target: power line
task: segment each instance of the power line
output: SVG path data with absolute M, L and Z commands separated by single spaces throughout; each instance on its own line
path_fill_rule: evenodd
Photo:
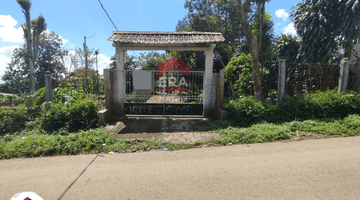
M 110 17 L 106 10 L 103 6 L 100 0 L 98 0 L 101 6 L 108 17 L 109 19 L 112 23 L 116 30 L 118 31 L 118 30 L 114 23 Z
M 117 27 L 116 26 L 109 15 L 106 10 L 102 4 L 100 0 L 98 0 L 101 6 L 106 14 L 113 25 L 116 30 L 118 31 Z M 132 50 L 133 53 L 138 57 L 139 57 L 136 53 Z

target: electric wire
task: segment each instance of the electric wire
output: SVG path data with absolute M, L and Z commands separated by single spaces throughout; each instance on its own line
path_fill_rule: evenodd
M 113 25 L 118 32 L 118 30 L 116 26 L 109 15 L 106 10 L 103 6 L 100 0 L 98 0 L 101 6 L 106 14 Z
M 106 14 L 113 25 L 116 30 L 118 31 L 118 30 L 115 24 L 114 23 L 106 10 L 100 0 L 98 0 L 98 1 Z M 133 53 L 138 57 L 139 57 L 136 53 L 132 50 Z

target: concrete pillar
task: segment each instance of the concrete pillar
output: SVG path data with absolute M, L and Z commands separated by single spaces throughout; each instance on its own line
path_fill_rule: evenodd
M 338 92 L 346 92 L 346 90 L 348 79 L 349 70 L 350 60 L 348 57 L 346 57 L 342 59 L 340 66 L 340 72 L 339 79 Z
M 219 75 L 217 86 L 216 93 L 216 109 L 221 109 L 223 105 L 224 90 L 224 86 L 225 80 L 224 82 L 225 77 L 224 74 L 224 70 L 220 70 Z
M 355 61 L 356 62 L 352 64 L 356 65 L 355 70 L 354 68 L 355 74 L 355 88 L 353 89 L 360 89 L 360 59 L 359 59 Z
M 203 88 L 203 113 L 204 117 L 213 117 L 215 109 L 215 95 L 213 79 L 213 49 L 214 49 L 216 45 L 212 43 L 209 47 L 209 49 L 205 51 L 206 55 L 205 62 L 205 68 Z
M 277 104 L 280 105 L 281 105 L 282 101 L 282 99 L 285 93 L 285 89 L 286 69 L 286 59 L 284 58 L 279 58 L 279 62 L 278 77 L 278 87 L 277 91 L 278 93 L 277 100 Z
M 114 102 L 113 113 L 118 117 L 126 116 L 125 115 L 125 104 L 126 94 L 125 89 L 126 85 L 126 78 L 124 61 L 124 57 L 125 51 L 121 49 L 116 48 L 116 71 L 114 77 Z
M 104 84 L 105 102 L 105 108 L 109 110 L 113 110 L 114 92 L 114 70 L 108 69 L 104 69 Z
M 51 77 L 51 73 L 50 71 L 46 71 L 45 74 L 45 101 L 47 102 L 51 102 L 52 100 L 52 92 Z
M 225 78 L 223 69 L 222 71 L 221 69 L 219 73 L 214 73 L 214 82 L 216 76 L 216 83 L 217 81 L 215 93 L 216 94 L 215 113 L 215 118 L 218 120 L 226 120 L 227 111 L 226 113 L 226 111 L 222 109 L 223 105 L 224 91 L 224 80 Z

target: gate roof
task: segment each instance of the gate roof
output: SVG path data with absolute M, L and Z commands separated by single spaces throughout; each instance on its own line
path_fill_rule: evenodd
M 126 50 L 195 50 L 203 50 L 208 49 L 209 45 L 221 42 L 225 40 L 221 33 L 213 32 L 144 32 L 114 31 L 108 39 L 109 40 L 114 42 L 114 46 Z

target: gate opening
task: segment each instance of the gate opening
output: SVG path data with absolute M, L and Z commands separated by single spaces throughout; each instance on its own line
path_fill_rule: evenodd
M 204 71 L 191 71 L 186 74 L 180 71 L 172 70 L 163 73 L 159 73 L 159 70 L 141 70 L 149 73 L 152 80 L 150 86 L 147 88 L 151 88 L 150 91 L 139 90 L 134 83 L 134 75 L 138 72 L 135 70 L 125 70 L 126 80 L 125 114 L 146 115 L 203 115 L 203 103 L 202 98 L 203 94 L 202 92 L 204 75 Z

